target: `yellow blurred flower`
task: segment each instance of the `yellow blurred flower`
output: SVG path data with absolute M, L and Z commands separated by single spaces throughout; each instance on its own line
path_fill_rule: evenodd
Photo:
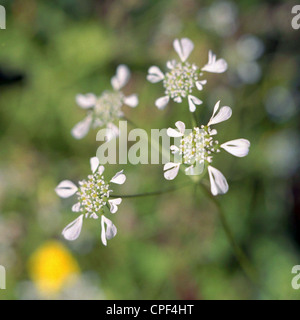
M 54 295 L 60 291 L 65 286 L 69 285 L 75 281 L 80 271 L 80 270 L 77 262 L 70 253 L 67 248 L 57 241 L 49 241 L 45 243 L 33 253 L 29 260 L 29 274 L 41 295 Z

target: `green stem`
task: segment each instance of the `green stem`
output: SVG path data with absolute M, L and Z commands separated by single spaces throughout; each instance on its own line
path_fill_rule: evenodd
M 228 239 L 237 259 L 241 267 L 247 276 L 257 285 L 259 285 L 258 275 L 256 271 L 251 264 L 246 255 L 237 243 L 227 221 L 225 213 L 220 203 L 203 184 L 200 184 L 200 186 L 205 193 L 209 198 L 216 206 L 218 208 L 218 212 L 221 223 L 225 233 Z
M 173 192 L 177 190 L 185 187 L 191 184 L 189 183 L 187 184 L 188 183 L 173 187 L 167 189 L 150 192 L 141 193 L 137 194 L 123 195 L 110 195 L 111 198 L 132 198 L 149 196 L 153 196 L 162 195 L 166 193 Z
M 252 265 L 248 258 L 236 241 L 234 236 L 227 221 L 225 212 L 219 202 L 203 184 L 200 184 L 200 186 L 204 192 L 209 198 L 216 206 L 218 208 L 218 212 L 222 226 L 237 259 L 241 267 L 248 278 L 252 281 L 254 285 L 268 296 L 275 300 L 276 298 L 270 288 L 263 286 L 260 280 L 258 273 Z
M 197 127 L 197 121 L 196 110 L 195 112 L 191 112 L 191 121 L 193 129 L 195 127 Z

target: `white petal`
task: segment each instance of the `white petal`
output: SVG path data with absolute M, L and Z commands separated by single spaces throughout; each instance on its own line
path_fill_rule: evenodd
M 126 181 L 126 177 L 124 173 L 123 175 L 123 170 L 120 171 L 109 181 L 116 184 L 122 184 Z
M 95 106 L 97 99 L 96 95 L 92 94 L 94 93 L 89 93 L 87 94 L 80 94 L 76 95 L 76 102 L 81 108 L 86 109 L 90 108 L 94 106 Z
M 119 136 L 119 128 L 115 125 L 112 123 L 108 123 L 107 125 L 106 136 L 106 140 L 109 141 L 118 136 Z
M 125 104 L 133 108 L 137 106 L 139 101 L 138 102 L 138 98 L 136 94 L 133 94 L 129 96 L 124 98 L 123 101 Z
M 80 210 L 80 202 L 77 203 L 72 206 L 72 211 L 75 212 L 79 212 Z
M 173 69 L 176 65 L 176 60 L 172 59 L 174 60 L 167 61 L 166 65 L 168 69 Z
M 173 45 L 175 50 L 179 56 L 182 62 L 185 62 L 187 58 L 188 58 L 194 47 L 194 45 L 192 41 L 190 39 L 186 38 L 183 38 L 179 40 L 177 39 L 174 40 Z
M 170 137 L 182 137 L 183 135 L 184 134 L 172 128 L 168 128 L 167 131 L 167 135 Z
M 221 194 L 225 194 L 228 190 L 229 189 L 227 181 L 223 174 L 218 170 L 215 168 L 211 166 L 208 166 L 208 169 L 211 186 L 211 191 L 213 195 Z
M 220 99 L 215 105 L 214 107 L 213 114 L 211 118 L 213 118 L 218 110 L 219 109 L 220 101 Z
M 92 121 L 92 115 L 88 115 L 88 116 L 74 126 L 71 132 L 74 138 L 79 139 L 83 138 L 88 132 L 90 128 Z
M 203 81 L 198 81 L 196 82 L 196 86 L 199 91 L 203 90 L 203 86 L 207 83 L 207 80 L 201 80 Z
M 164 171 L 164 175 L 165 179 L 170 180 L 174 180 L 177 175 L 180 167 L 180 163 L 172 163 L 170 162 L 165 164 L 163 169 Z
M 169 100 L 169 96 L 163 96 L 165 97 L 158 98 L 155 103 L 156 107 L 159 109 L 164 109 L 167 104 L 168 104 Z
M 102 175 L 105 169 L 104 166 L 100 165 L 102 166 L 99 166 L 98 171 L 100 175 Z
M 239 157 L 243 157 L 247 155 L 249 151 L 250 143 L 248 140 L 244 139 L 235 139 L 237 140 L 232 140 L 225 143 L 220 146 L 227 151 L 235 156 Z
M 118 208 L 118 205 L 120 205 L 122 201 L 122 199 L 120 198 L 115 198 L 117 199 L 109 200 L 108 201 L 110 205 L 110 212 L 113 213 L 117 212 Z
M 164 75 L 162 71 L 156 66 L 151 66 L 148 71 L 147 80 L 151 82 L 152 83 L 156 83 L 162 81 L 164 79 Z
M 107 240 L 109 240 L 113 238 L 117 234 L 117 230 L 116 226 L 112 223 L 112 221 L 108 219 L 103 215 L 102 214 L 101 221 L 101 228 L 102 226 L 101 237 L 102 242 L 106 247 L 107 243 Z M 105 228 L 105 224 L 106 226 L 106 231 Z
M 83 215 L 80 215 L 78 218 L 65 227 L 62 233 L 65 239 L 72 241 L 77 239 L 79 237 L 81 230 L 83 222 Z
M 203 103 L 201 100 L 194 96 L 190 95 L 188 97 L 189 108 L 190 112 L 194 112 L 196 109 L 196 105 L 199 105 Z
M 211 129 L 209 133 L 210 135 L 211 136 L 216 135 L 217 134 L 217 130 L 216 129 L 212 129 L 212 131 Z
M 178 97 L 174 98 L 174 101 L 177 103 L 181 103 L 182 102 L 182 98 L 180 96 L 176 96 Z
M 112 87 L 116 90 L 119 90 L 126 85 L 130 77 L 130 73 L 129 68 L 125 65 L 120 65 L 117 67 L 116 74 L 111 80 Z
M 172 146 L 171 144 L 170 149 L 173 154 L 179 151 L 179 148 L 177 146 L 173 145 Z
M 68 180 L 63 180 L 65 181 L 60 182 L 58 186 L 55 189 L 57 195 L 63 198 L 67 198 L 73 195 L 77 192 L 78 188 L 77 187 L 73 182 Z
M 215 116 L 214 114 L 207 125 L 210 126 L 214 124 L 216 124 L 227 120 L 231 117 L 232 113 L 232 109 L 231 108 L 227 106 L 223 106 Z
M 97 157 L 94 157 L 90 158 L 90 164 L 92 173 L 95 173 L 100 163 L 98 158 Z
M 211 52 L 213 51 L 209 51 L 209 58 L 208 63 L 202 68 L 202 72 L 203 71 L 215 73 L 222 73 L 226 71 L 228 66 L 226 61 L 224 59 L 220 59 L 216 60 L 216 55 Z
M 177 121 L 175 124 L 175 125 L 178 129 L 180 132 L 180 133 L 184 134 L 185 130 L 185 124 L 181 121 Z

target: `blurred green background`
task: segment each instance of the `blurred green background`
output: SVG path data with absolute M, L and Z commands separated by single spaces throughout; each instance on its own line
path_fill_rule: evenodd
M 0 32 L 0 264 L 7 268 L 7 290 L 0 290 L 0 299 L 271 299 L 299 299 L 300 292 L 292 288 L 292 267 L 300 263 L 299 90 L 300 80 L 299 30 L 293 30 L 291 25 L 293 1 L 269 1 L 123 0 L 84 0 L 10 0 L 0 2 L 7 9 L 7 29 Z M 100 223 L 94 221 L 86 223 L 78 240 L 71 243 L 64 240 L 60 231 L 75 217 L 71 210 L 72 200 L 61 200 L 53 190 L 62 179 L 82 180 L 90 173 L 89 158 L 95 155 L 99 143 L 95 139 L 95 130 L 79 142 L 72 138 L 70 131 L 85 113 L 75 105 L 75 94 L 91 92 L 98 94 L 110 87 L 110 79 L 120 63 L 128 64 L 133 76 L 125 90 L 129 94 L 135 92 L 139 94 L 140 103 L 136 109 L 124 108 L 127 117 L 144 129 L 173 127 L 175 120 L 190 122 L 187 106 L 171 104 L 163 111 L 158 111 L 153 102 L 164 93 L 160 84 L 154 85 L 146 81 L 147 69 L 154 64 L 164 69 L 166 60 L 177 57 L 172 47 L 173 39 L 186 36 L 196 44 L 190 60 L 200 66 L 206 63 L 209 48 L 228 61 L 229 71 L 220 75 L 208 75 L 208 84 L 199 96 L 206 103 L 198 108 L 197 116 L 205 124 L 216 101 L 233 108 L 233 117 L 217 127 L 219 142 L 244 137 L 252 143 L 249 157 L 238 159 L 224 152 L 217 156 L 215 164 L 227 177 L 230 187 L 229 193 L 219 198 L 236 240 L 243 249 L 259 275 L 261 285 L 256 285 L 245 274 L 238 262 L 221 225 L 216 206 L 201 191 L 195 192 L 193 186 L 156 197 L 125 199 L 113 219 L 119 234 L 104 247 L 100 239 Z M 130 194 L 158 190 L 186 182 L 189 178 L 181 174 L 172 182 L 163 180 L 162 165 L 106 165 L 107 177 L 124 167 L 128 181 L 115 192 L 121 194 Z M 68 277 L 69 273 L 77 275 L 71 282 Z

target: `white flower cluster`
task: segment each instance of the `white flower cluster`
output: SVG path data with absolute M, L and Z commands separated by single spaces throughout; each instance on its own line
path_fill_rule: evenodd
M 173 180 L 177 175 L 181 166 L 184 165 L 184 170 L 188 175 L 203 174 L 208 170 L 212 195 L 223 194 L 228 191 L 228 184 L 226 179 L 220 171 L 212 166 L 214 156 L 223 149 L 237 157 L 244 157 L 249 153 L 250 142 L 245 139 L 237 139 L 220 144 L 215 138 L 218 131 L 211 126 L 230 119 L 232 112 L 231 108 L 227 106 L 220 107 L 220 101 L 218 101 L 214 108 L 212 116 L 207 124 L 188 130 L 182 120 L 175 123 L 176 129 L 171 128 L 167 130 L 168 137 L 179 138 L 179 143 L 171 146 L 171 151 L 174 155 L 174 162 L 167 162 L 164 167 L 164 177 L 168 180 Z M 121 170 L 108 182 L 103 176 L 104 168 L 97 157 L 92 157 L 90 161 L 92 174 L 88 175 L 87 179 L 80 181 L 77 186 L 69 180 L 62 181 L 55 190 L 60 197 L 65 198 L 76 195 L 78 200 L 72 207 L 72 211 L 79 213 L 78 217 L 64 228 L 63 235 L 67 240 L 74 240 L 79 237 L 83 224 L 83 220 L 88 218 L 97 219 L 101 218 L 101 238 L 104 245 L 117 234 L 117 227 L 104 215 L 107 210 L 114 214 L 123 200 L 112 196 L 111 184 L 123 184 L 127 178 Z M 194 47 L 193 42 L 186 38 L 173 41 L 173 46 L 181 61 L 171 60 L 167 62 L 168 72 L 164 74 L 157 66 L 149 67 L 147 78 L 151 83 L 163 82 L 165 95 L 157 99 L 155 103 L 159 109 L 163 109 L 168 103 L 170 99 L 177 103 L 181 103 L 187 98 L 190 112 L 195 112 L 196 106 L 204 103 L 194 95 L 194 89 L 201 91 L 207 82 L 203 77 L 204 72 L 221 73 L 227 71 L 227 62 L 223 59 L 216 59 L 216 55 L 209 51 L 208 63 L 200 69 L 196 64 L 187 61 Z M 72 135 L 77 139 L 83 138 L 88 132 L 90 128 L 107 127 L 106 136 L 108 140 L 119 135 L 118 127 L 113 123 L 123 116 L 122 106 L 125 104 L 133 108 L 138 105 L 138 98 L 136 94 L 125 96 L 121 90 L 127 83 L 130 77 L 130 72 L 127 66 L 121 65 L 117 67 L 116 75 L 110 80 L 113 90 L 105 91 L 98 97 L 91 93 L 77 95 L 76 100 L 80 107 L 87 110 L 87 116 L 72 129 Z
M 188 164 L 192 164 L 195 162 L 201 162 L 206 161 L 211 162 L 211 152 L 220 151 L 216 148 L 218 148 L 217 141 L 214 141 L 210 133 L 211 130 L 200 129 L 197 127 L 195 127 L 192 133 L 181 139 L 181 143 L 179 149 L 179 155 L 183 155 L 184 163 Z
M 118 127 L 113 122 L 124 116 L 123 115 L 122 108 L 123 104 L 133 108 L 138 105 L 138 98 L 136 94 L 133 94 L 129 96 L 124 95 L 121 90 L 127 83 L 130 77 L 130 72 L 127 66 L 121 65 L 117 67 L 116 75 L 111 79 L 111 83 L 113 90 L 104 91 L 100 97 L 97 97 L 94 93 L 82 94 L 78 94 L 76 97 L 76 101 L 80 108 L 87 110 L 87 115 L 84 119 L 74 126 L 71 132 L 74 138 L 79 139 L 83 138 L 88 133 L 90 128 L 107 127 L 107 136 L 108 140 L 119 135 Z
M 183 161 L 179 162 L 170 162 L 165 164 L 164 169 L 164 177 L 168 180 L 172 180 L 177 176 L 181 163 L 186 166 L 185 171 L 192 174 L 194 169 L 198 166 L 204 169 L 206 167 L 208 170 L 211 186 L 212 195 L 223 194 L 228 191 L 228 184 L 223 174 L 218 170 L 210 165 L 213 161 L 213 157 L 215 153 L 220 152 L 220 148 L 221 148 L 238 157 L 243 157 L 247 155 L 249 151 L 250 143 L 247 139 L 238 139 L 226 142 L 220 145 L 218 141 L 213 139 L 217 133 L 217 129 L 211 129 L 211 126 L 229 119 L 232 115 L 232 111 L 230 107 L 224 106 L 219 109 L 220 101 L 218 101 L 214 108 L 213 114 L 206 126 L 195 127 L 190 134 L 185 134 L 185 124 L 179 120 L 174 124 L 178 130 L 171 128 L 167 129 L 167 134 L 171 137 L 177 138 L 181 137 L 179 146 L 173 145 L 171 147 L 172 152 L 181 156 Z
M 79 217 L 66 226 L 62 234 L 68 240 L 76 240 L 79 236 L 81 231 L 84 218 L 98 219 L 101 215 L 101 224 L 102 230 L 101 235 L 102 243 L 107 246 L 107 240 L 108 240 L 114 237 L 117 233 L 117 229 L 111 220 L 110 220 L 104 216 L 105 208 L 109 207 L 111 213 L 116 213 L 119 205 L 123 202 L 121 198 L 110 199 L 110 193 L 114 190 L 110 190 L 110 185 L 105 180 L 103 175 L 104 167 L 100 165 L 98 157 L 92 157 L 90 160 L 92 174 L 88 176 L 88 179 L 80 181 L 78 187 L 72 182 L 68 180 L 64 180 L 57 186 L 55 190 L 58 195 L 63 198 L 67 198 L 76 194 L 79 201 L 72 206 L 72 211 L 75 212 L 81 213 Z M 126 177 L 123 171 L 119 171 L 110 181 L 111 183 L 118 184 L 124 184 Z
M 156 65 L 149 68 L 147 78 L 149 82 L 156 83 L 162 81 L 165 91 L 165 95 L 156 100 L 155 104 L 159 109 L 163 109 L 168 103 L 170 99 L 178 103 L 182 103 L 184 98 L 188 98 L 189 110 L 193 113 L 196 109 L 196 105 L 199 105 L 203 103 L 201 100 L 192 94 L 195 87 L 200 92 L 208 81 L 200 78 L 203 76 L 203 72 L 222 73 L 227 70 L 227 62 L 223 59 L 216 59 L 216 55 L 209 51 L 208 63 L 204 67 L 200 68 L 194 64 L 190 64 L 187 60 L 194 47 L 193 42 L 187 38 L 183 38 L 179 40 L 175 38 L 173 45 L 175 50 L 179 56 L 180 61 L 172 60 L 168 61 L 166 65 L 169 70 L 165 75 Z

